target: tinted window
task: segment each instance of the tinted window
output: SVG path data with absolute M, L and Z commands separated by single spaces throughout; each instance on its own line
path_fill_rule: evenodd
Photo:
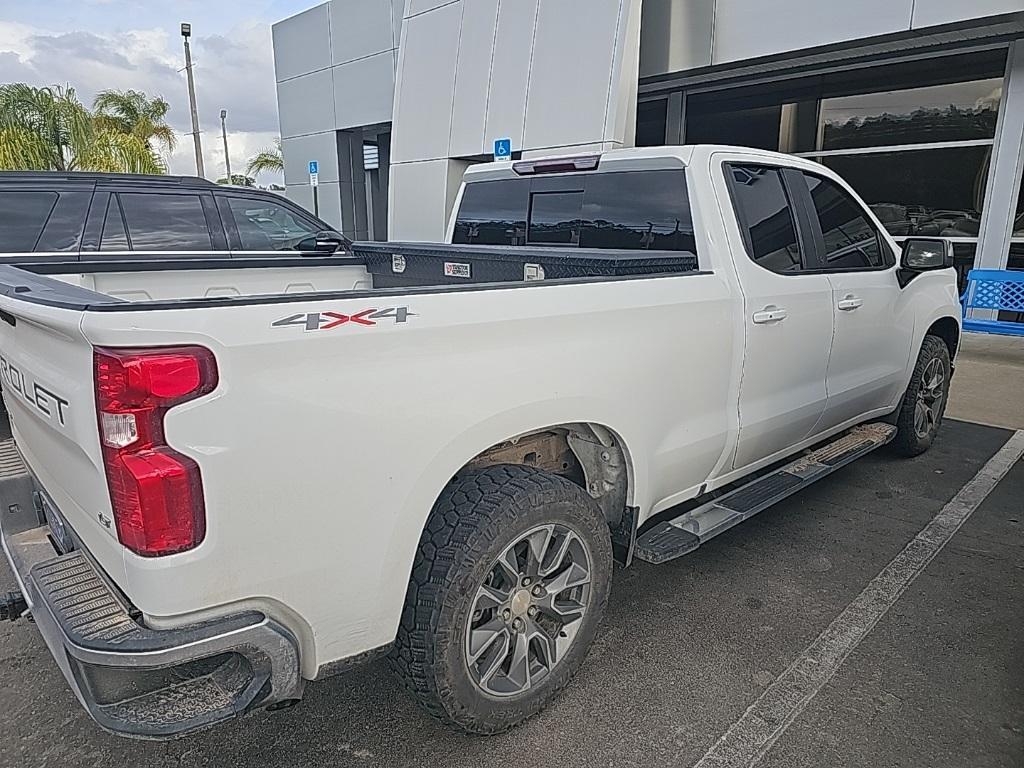
M 211 238 L 199 195 L 144 193 L 123 193 L 119 195 L 133 250 L 186 251 L 212 251 Z
M 127 233 L 121 211 L 116 195 L 110 195 L 107 208 L 101 240 L 100 249 L 104 251 L 129 251 L 129 246 Z
M 33 251 L 49 216 L 57 200 L 57 194 L 52 192 L 14 191 L 0 193 L 0 241 L 3 251 L 11 253 L 21 253 Z
M 588 180 L 582 215 L 581 247 L 643 249 L 697 252 L 684 171 L 663 171 L 599 173 Z
M 455 225 L 453 243 L 490 245 L 559 245 L 568 247 L 669 250 L 697 253 L 684 171 L 672 170 L 656 171 L 624 171 L 560 177 L 549 176 L 470 183 L 466 186 Z M 563 190 L 551 191 L 551 184 L 562 184 Z
M 303 218 L 281 205 L 263 199 L 236 197 L 232 196 L 227 198 L 238 232 L 241 248 L 250 251 L 280 251 L 313 250 L 315 246 L 315 235 L 323 228 Z
M 568 192 L 535 192 L 531 194 L 530 212 L 527 239 L 528 244 L 545 245 L 561 245 L 578 246 L 580 242 L 580 218 L 584 195 L 582 191 Z
M 833 181 L 805 173 L 804 176 L 816 210 L 824 238 L 825 250 L 821 256 L 822 266 L 827 269 L 881 267 L 883 263 L 878 233 L 854 198 Z
M 85 191 L 61 192 L 55 205 L 48 219 L 44 230 L 38 241 L 36 251 L 72 251 L 78 248 L 86 218 L 92 193 Z
M 733 165 L 730 169 L 733 181 L 731 188 L 741 224 L 747 232 L 749 254 L 754 261 L 767 269 L 778 272 L 796 272 L 801 270 L 800 249 L 791 205 L 784 187 L 780 170 L 761 166 Z
M 523 245 L 526 241 L 526 228 L 530 189 L 530 179 L 511 179 L 496 181 L 474 182 L 466 185 L 459 210 L 452 241 L 457 244 L 502 245 Z

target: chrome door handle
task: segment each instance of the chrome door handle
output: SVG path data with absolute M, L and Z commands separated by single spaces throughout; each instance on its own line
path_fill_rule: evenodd
M 779 322 L 785 319 L 788 315 L 787 311 L 783 308 L 773 305 L 768 305 L 760 311 L 753 313 L 752 318 L 753 323 L 758 324 L 766 324 Z
M 863 302 L 860 298 L 851 294 L 849 294 L 837 302 L 837 309 L 844 311 L 852 311 L 862 306 Z

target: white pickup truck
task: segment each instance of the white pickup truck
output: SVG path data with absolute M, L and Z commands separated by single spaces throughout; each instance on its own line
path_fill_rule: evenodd
M 534 714 L 568 683 L 593 640 L 611 587 L 613 562 L 670 560 L 887 441 L 905 456 L 927 450 L 941 422 L 961 328 L 952 257 L 943 241 L 909 239 L 899 247 L 846 184 L 821 165 L 784 155 L 729 147 L 682 146 L 475 166 L 463 180 L 448 244 L 357 244 L 349 254 L 266 263 L 249 261 L 73 262 L 0 267 L 0 373 L 14 433 L 0 460 L 3 546 L 21 589 L 0 604 L 7 615 L 31 614 L 74 693 L 102 727 L 147 739 L 178 735 L 249 711 L 295 704 L 305 684 L 383 654 L 430 713 L 469 732 L 494 734 Z

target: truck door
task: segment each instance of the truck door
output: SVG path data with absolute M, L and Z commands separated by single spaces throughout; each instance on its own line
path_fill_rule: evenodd
M 906 374 L 914 331 L 914 318 L 897 282 L 895 253 L 862 204 L 835 180 L 809 172 L 800 172 L 808 196 L 815 268 L 828 275 L 833 300 L 834 332 L 826 384 L 828 395 L 827 407 L 820 426 L 823 430 L 853 420 L 871 411 L 894 404 L 906 385 Z
M 799 176 L 781 166 L 735 161 L 724 164 L 726 182 L 739 225 L 743 249 L 730 249 L 743 294 L 745 353 L 739 397 L 739 435 L 733 467 L 740 468 L 790 448 L 814 433 L 826 406 L 826 374 L 833 329 L 832 291 L 827 275 L 807 270 L 806 219 L 794 204 L 793 182 L 802 182 Z

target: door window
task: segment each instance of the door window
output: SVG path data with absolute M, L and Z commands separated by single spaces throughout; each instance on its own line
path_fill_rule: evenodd
M 802 271 L 801 251 L 792 207 L 783 182 L 781 169 L 763 166 L 731 164 L 728 168 L 732 183 L 730 187 L 750 258 L 760 266 L 775 272 L 793 273 Z
M 2 239 L 4 251 L 11 253 L 27 253 L 33 251 L 50 214 L 56 203 L 58 195 L 52 192 L 12 191 L 0 193 L 0 235 Z
M 315 236 L 322 228 L 285 207 L 268 200 L 231 196 L 227 198 L 238 232 L 241 249 L 248 251 L 282 251 L 315 250 Z
M 876 228 L 868 218 L 863 209 L 851 195 L 834 181 L 808 173 L 803 173 L 821 228 L 824 241 L 824 251 L 821 255 L 820 267 L 827 270 L 838 269 L 867 269 L 882 268 L 891 264 L 894 257 L 884 245 Z
M 210 233 L 200 196 L 188 194 L 132 193 L 120 193 L 119 197 L 133 251 L 209 251 L 213 249 Z
M 92 193 L 87 191 L 59 192 L 57 201 L 36 244 L 36 250 L 45 252 L 66 251 L 74 251 L 78 249 L 85 223 Z

